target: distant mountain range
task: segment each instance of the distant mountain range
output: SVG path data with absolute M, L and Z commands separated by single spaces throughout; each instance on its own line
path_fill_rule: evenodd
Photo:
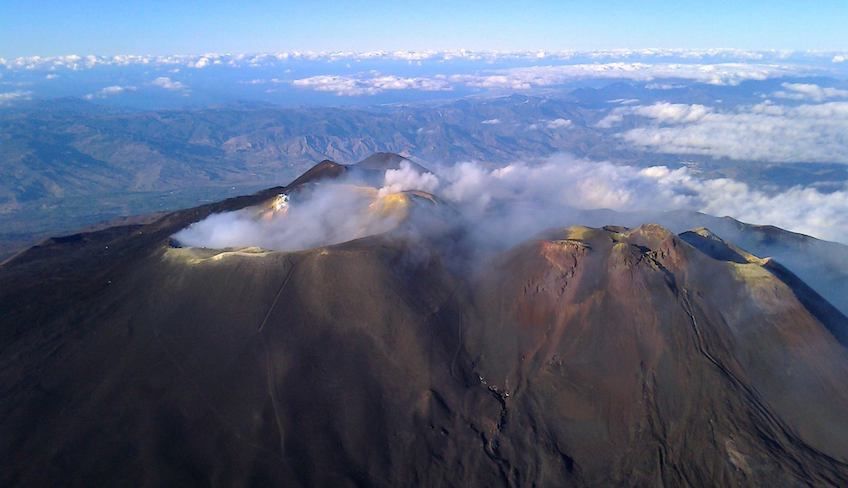
M 556 130 L 516 128 L 512 111 L 524 104 L 533 118 L 574 117 L 579 112 L 567 103 L 524 98 L 461 104 L 439 108 L 391 108 L 375 110 L 314 108 L 292 109 L 251 105 L 213 109 L 153 112 L 119 112 L 71 100 L 49 104 L 37 104 L 29 110 L 0 111 L 0 221 L 4 230 L 0 234 L 0 253 L 11 250 L 33 239 L 124 216 L 171 209 L 287 182 L 315 161 L 327 158 L 351 162 L 377 151 L 407 152 L 432 162 L 483 159 L 493 162 L 550 153 L 582 145 L 588 148 L 592 137 L 585 129 Z M 498 117 L 505 125 L 480 123 Z
M 252 191 L 288 181 L 320 159 L 354 162 L 380 150 L 400 153 L 427 164 L 446 165 L 472 160 L 492 165 L 531 160 L 563 152 L 582 158 L 640 165 L 679 165 L 683 159 L 696 166 L 706 176 L 729 176 L 741 181 L 778 187 L 848 179 L 845 164 L 771 164 L 717 160 L 705 157 L 659 155 L 635 149 L 595 124 L 622 99 L 639 94 L 644 98 L 661 96 L 628 83 L 614 83 L 601 88 L 584 88 L 555 96 L 512 96 L 497 98 L 471 98 L 448 103 L 364 108 L 287 108 L 251 103 L 212 108 L 144 112 L 120 110 L 71 99 L 32 102 L 0 111 L 0 237 L 0 257 L 40 238 L 127 216 L 174 209 Z M 695 90 L 691 95 L 695 101 L 714 94 Z

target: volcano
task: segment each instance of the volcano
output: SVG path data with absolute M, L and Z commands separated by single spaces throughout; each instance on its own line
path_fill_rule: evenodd
M 404 221 L 383 232 L 291 252 L 252 246 L 217 248 L 176 246 L 173 235 L 214 214 L 246 211 L 252 215 L 291 201 L 291 214 L 311 186 L 358 170 L 325 160 L 287 186 L 169 214 L 147 224 L 115 227 L 48 240 L 0 265 L 0 485 L 16 485 L 559 486 L 848 485 L 848 343 L 848 318 L 792 272 L 769 257 L 753 255 L 701 227 L 678 235 L 658 225 L 558 228 L 481 258 L 461 242 L 462 230 L 420 235 L 416 213 L 439 220 L 449 213 L 439 198 L 417 191 L 396 198 L 416 211 L 403 213 Z M 362 174 L 399 167 L 399 159 L 378 154 L 359 170 Z

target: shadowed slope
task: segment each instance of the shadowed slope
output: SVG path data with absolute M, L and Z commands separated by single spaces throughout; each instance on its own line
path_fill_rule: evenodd
M 834 336 L 842 345 L 848 347 L 848 332 L 844 315 L 814 290 L 783 265 L 772 259 L 761 259 L 723 240 L 704 227 L 696 230 L 683 233 L 680 237 L 706 254 L 716 259 L 741 263 L 753 263 L 760 264 L 777 278 L 786 284 L 796 297 Z
M 366 239 L 335 247 L 289 254 L 252 251 L 218 253 L 162 248 L 113 279 L 108 289 L 52 312 L 47 322 L 5 346 L 1 386 L 16 401 L 3 403 L 4 460 L 17 470 L 4 470 L 4 483 L 47 484 L 63 479 L 72 484 L 118 484 L 129 481 L 239 484 L 252 481 L 282 484 L 446 484 L 459 474 L 467 482 L 491 485 L 498 473 L 476 439 L 490 416 L 494 423 L 499 407 L 483 390 L 467 389 L 474 379 L 453 319 L 462 307 L 453 291 L 457 286 L 432 263 L 408 261 L 402 248 Z M 89 311 L 82 316 L 72 313 L 80 307 Z

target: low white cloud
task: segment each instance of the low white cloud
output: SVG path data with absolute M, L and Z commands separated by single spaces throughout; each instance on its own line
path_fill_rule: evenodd
M 680 84 L 666 83 L 649 83 L 645 85 L 645 89 L 654 90 L 669 90 L 685 88 L 685 85 Z
M 622 122 L 625 116 L 640 116 L 653 120 L 648 125 L 623 131 L 620 137 L 634 145 L 669 154 L 695 154 L 734 159 L 779 162 L 831 162 L 848 163 L 848 102 L 830 102 L 818 104 L 805 104 L 792 107 L 774 104 L 769 101 L 755 105 L 741 106 L 722 111 L 700 105 L 671 104 L 661 103 L 649 106 L 617 108 L 598 123 L 598 127 L 613 127 Z
M 620 98 L 616 99 L 608 100 L 607 103 L 623 105 L 630 105 L 637 104 L 641 101 L 639 99 L 631 98 Z
M 634 115 L 656 120 L 661 123 L 681 123 L 694 122 L 703 118 L 707 113 L 711 112 L 711 108 L 698 104 L 679 104 L 664 102 L 660 102 L 647 106 L 632 106 L 616 108 L 612 110 L 595 125 L 599 128 L 611 128 L 621 123 L 626 115 Z
M 59 69 L 82 70 L 102 66 L 150 66 L 162 68 L 177 67 L 205 68 L 212 65 L 234 67 L 265 67 L 276 66 L 293 61 L 308 61 L 330 63 L 345 61 L 354 62 L 383 60 L 404 62 L 409 64 L 434 63 L 448 63 L 454 61 L 489 63 L 501 61 L 566 62 L 576 60 L 605 61 L 630 60 L 690 63 L 694 61 L 720 63 L 767 63 L 791 61 L 830 60 L 835 63 L 845 61 L 845 52 L 814 52 L 769 50 L 757 51 L 734 49 L 655 49 L 618 49 L 589 51 L 559 50 L 546 51 L 534 50 L 501 51 L 457 49 L 453 50 L 341 51 L 289 51 L 248 54 L 214 53 L 179 55 L 145 55 L 123 54 L 107 56 L 69 54 L 60 56 L 32 56 L 12 58 L 0 58 L 0 66 L 13 70 Z
M 215 55 L 205 55 L 196 60 L 189 61 L 188 66 L 197 69 L 201 69 L 212 65 L 221 63 L 221 59 Z
M 239 84 L 250 85 L 258 85 L 273 84 L 277 84 L 290 83 L 290 81 L 278 78 L 272 78 L 270 79 L 255 79 L 239 81 Z
M 321 75 L 307 78 L 294 80 L 292 84 L 297 87 L 313 89 L 312 90 L 333 92 L 341 96 L 352 96 L 370 94 L 374 94 L 379 91 L 366 83 L 349 77 L 330 75 Z
M 762 80 L 803 72 L 800 68 L 791 65 L 736 63 L 704 64 L 677 63 L 673 64 L 659 64 L 615 62 L 611 63 L 535 66 L 495 70 L 488 74 L 454 75 L 447 77 L 452 82 L 480 88 L 494 88 L 520 90 L 536 87 L 559 85 L 576 79 L 595 78 L 618 79 L 628 79 L 648 81 L 658 78 L 676 78 L 718 85 L 736 85 L 745 80 Z
M 848 56 L 844 55 L 837 55 L 833 56 L 832 61 L 834 63 L 842 63 L 848 60 Z
M 153 85 L 167 90 L 176 91 L 186 90 L 188 87 L 184 83 L 177 81 L 173 80 L 168 77 L 158 77 L 151 82 L 152 86 Z
M 501 123 L 501 120 L 497 118 L 492 119 L 483 120 L 481 123 L 481 124 L 488 125 L 496 125 Z
M 828 194 L 813 187 L 798 186 L 782 191 L 766 191 L 729 178 L 703 178 L 687 167 L 674 169 L 664 166 L 643 168 L 557 156 L 535 165 L 517 163 L 493 169 L 474 163 L 464 163 L 441 171 L 443 196 L 473 213 L 477 219 L 495 213 L 494 227 L 497 231 L 514 233 L 516 241 L 547 227 L 568 225 L 574 209 L 592 209 L 605 208 L 620 211 L 634 211 L 693 210 L 719 216 L 730 216 L 749 223 L 775 225 L 782 228 L 838 242 L 848 242 L 848 186 Z M 609 222 L 579 222 L 586 224 L 603 225 Z
M 573 125 L 572 121 L 567 119 L 562 118 L 559 118 L 548 121 L 546 124 L 546 128 L 554 130 L 559 129 L 569 128 Z
M 28 91 L 16 90 L 18 91 L 6 92 L 0 92 L 0 106 L 11 104 L 13 102 L 21 100 L 27 100 L 31 99 L 32 95 L 32 91 Z
M 796 83 L 782 83 L 784 90 L 775 92 L 774 96 L 780 98 L 796 100 L 807 100 L 817 102 L 821 102 L 829 99 L 848 98 L 848 90 L 839 89 L 831 87 L 822 87 L 816 84 Z
M 444 79 L 436 77 L 432 78 L 420 77 L 401 77 L 390 75 L 373 74 L 368 76 L 356 77 L 337 75 L 320 75 L 291 81 L 293 86 L 320 91 L 332 92 L 340 96 L 350 96 L 373 95 L 389 90 L 447 91 L 453 89 Z
M 808 69 L 790 65 L 737 63 L 705 64 L 680 63 L 672 64 L 659 64 L 615 62 L 611 63 L 575 64 L 536 66 L 491 70 L 487 72 L 468 74 L 435 75 L 428 77 L 401 77 L 376 73 L 368 73 L 355 76 L 330 74 L 320 75 L 294 80 L 292 84 L 299 87 L 331 92 L 345 96 L 372 95 L 388 90 L 447 91 L 456 86 L 496 90 L 526 90 L 534 88 L 561 85 L 575 80 L 591 78 L 614 79 L 629 79 L 645 81 L 661 78 L 675 78 L 718 85 L 736 85 L 745 80 L 760 80 L 803 73 Z M 639 101 L 620 99 L 617 103 L 633 104 Z
M 492 169 L 473 162 L 464 163 L 438 171 L 444 178 L 442 194 L 446 199 L 484 213 L 489 208 L 520 208 L 523 213 L 528 203 L 538 207 L 537 211 L 527 213 L 523 216 L 528 222 L 549 214 L 553 220 L 545 225 L 567 225 L 567 215 L 560 214 L 564 209 L 629 208 L 642 202 L 649 209 L 656 203 L 643 201 L 648 198 L 658 196 L 652 192 L 639 190 L 637 183 L 638 169 L 604 162 L 591 162 L 562 156 L 549 159 L 539 164 L 516 163 Z M 554 223 L 559 217 L 566 220 L 558 224 Z M 524 225 L 520 222 L 514 223 L 519 226 Z M 541 227 L 534 223 L 532 227 Z
M 594 127 L 607 129 L 612 128 L 623 122 L 624 118 L 624 114 L 619 110 L 613 110 L 596 123 Z
M 644 117 L 653 119 L 663 123 L 687 123 L 696 122 L 704 118 L 707 114 L 711 112 L 711 109 L 703 105 L 697 104 L 685 104 L 658 103 L 648 106 L 641 106 L 633 108 L 630 113 Z
M 105 98 L 121 94 L 130 91 L 136 91 L 136 87 L 132 86 L 125 86 L 113 85 L 101 89 L 94 93 L 88 94 L 83 97 L 88 100 L 101 98 Z
M 656 181 L 658 187 L 675 192 L 689 194 L 687 205 L 706 213 L 719 216 L 730 216 L 749 223 L 771 225 L 833 241 L 848 243 L 848 186 L 844 186 L 841 190 L 827 193 L 812 187 L 796 186 L 780 192 L 768 192 L 752 188 L 746 184 L 729 178 L 707 179 L 703 180 L 695 177 L 689 169 L 671 170 L 664 167 L 656 167 L 641 172 Z

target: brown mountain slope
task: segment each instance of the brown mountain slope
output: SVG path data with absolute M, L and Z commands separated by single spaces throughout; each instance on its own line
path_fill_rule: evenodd
M 723 240 L 704 227 L 695 230 L 682 233 L 681 238 L 706 254 L 720 260 L 742 263 L 754 263 L 759 264 L 777 278 L 786 284 L 795 296 L 831 333 L 843 346 L 848 347 L 848 328 L 844 327 L 845 322 L 843 313 L 825 299 L 815 290 L 809 286 L 791 271 L 778 262 L 771 258 L 761 259 L 734 245 Z M 832 293 L 835 290 L 826 290 Z
M 486 383 L 504 393 L 508 414 L 501 437 L 512 440 L 504 457 L 517 457 L 542 437 L 558 451 L 569 453 L 589 484 L 742 484 L 784 479 L 790 484 L 817 483 L 844 484 L 848 445 L 841 410 L 848 400 L 845 376 L 848 369 L 844 350 L 781 281 L 759 265 L 713 260 L 658 226 L 646 226 L 633 230 L 572 228 L 543 240 L 528 243 L 505 255 L 482 275 L 477 291 L 480 323 L 467 344 Z M 528 465 L 517 473 L 534 473 Z M 532 476 L 518 481 L 532 483 Z
M 844 315 L 848 314 L 848 246 L 789 231 L 772 226 L 747 224 L 729 217 L 717 217 L 693 211 L 664 211 L 627 213 L 607 210 L 588 211 L 582 221 L 591 223 L 602 222 L 634 227 L 646 222 L 657 222 L 675 232 L 684 232 L 694 228 L 705 227 L 722 238 L 758 256 L 774 258 L 825 298 Z
M 476 439 L 488 415 L 496 419 L 497 403 L 484 390 L 467 388 L 473 377 L 458 344 L 450 292 L 457 286 L 446 277 L 421 266 L 404 269 L 401 249 L 367 241 L 329 249 L 290 254 L 241 252 L 207 257 L 190 249 L 164 249 L 139 262 L 140 266 L 112 279 L 112 286 L 91 300 L 76 303 L 89 311 L 77 322 L 62 312 L 49 323 L 48 352 L 43 337 L 28 335 L 15 343 L 15 351 L 4 351 L 3 387 L 16 401 L 3 403 L 4 458 L 16 469 L 4 470 L 6 483 L 51 484 L 64 479 L 72 484 L 141 482 L 238 484 L 250 482 L 305 485 L 446 483 L 467 469 L 464 480 L 490 486 L 498 473 Z

